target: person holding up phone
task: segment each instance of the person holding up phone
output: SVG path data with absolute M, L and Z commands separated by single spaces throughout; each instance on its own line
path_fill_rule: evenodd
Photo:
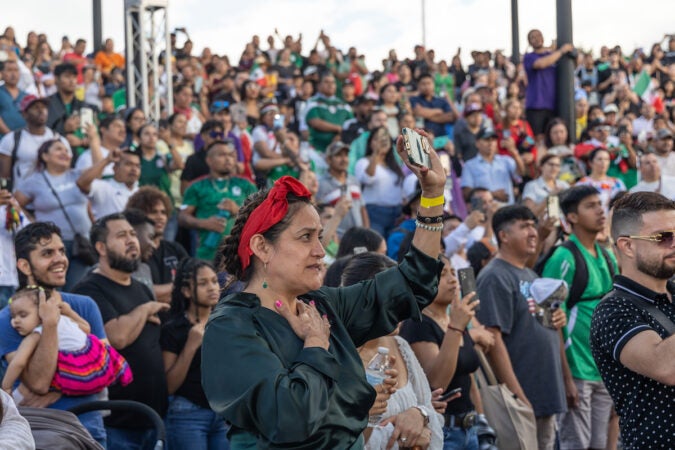
M 480 303 L 474 292 L 460 294 L 459 283 L 455 270 L 444 254 L 441 258 L 444 264 L 439 283 L 439 291 L 432 304 L 424 308 L 421 322 L 408 320 L 402 324 L 400 335 L 407 340 L 425 372 L 432 389 L 441 388 L 445 394 L 439 399 L 448 401 L 444 414 L 444 450 L 454 449 L 477 449 L 482 438 L 477 435 L 476 425 L 480 422 L 488 423 L 482 415 L 482 405 L 472 375 L 479 367 L 480 362 L 475 350 L 476 346 L 484 350 L 490 349 L 494 341 L 490 333 L 483 328 L 473 328 L 467 332 L 466 328 L 475 316 L 475 310 Z M 462 395 L 455 399 L 452 394 L 456 390 Z M 449 305 L 451 313 L 447 313 Z
M 404 175 L 394 155 L 393 143 L 385 126 L 381 126 L 371 131 L 368 140 L 365 157 L 356 162 L 355 173 L 357 179 L 363 186 L 363 197 L 370 222 L 371 228 L 381 234 L 386 239 L 394 226 L 401 213 L 403 196 L 403 183 Z M 403 156 L 407 164 L 410 164 L 407 152 Z

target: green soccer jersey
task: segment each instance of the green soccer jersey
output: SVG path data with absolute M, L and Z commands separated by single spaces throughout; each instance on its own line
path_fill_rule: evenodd
M 173 198 L 171 192 L 171 185 L 169 173 L 169 167 L 171 163 L 171 158 L 170 154 L 166 155 L 162 155 L 157 152 L 153 158 L 148 160 L 141 156 L 141 174 L 139 180 L 139 186 L 155 186 L 168 195 L 173 204 Z
M 567 315 L 567 326 L 562 330 L 565 341 L 566 355 L 572 376 L 577 379 L 589 381 L 602 381 L 600 374 L 592 356 L 590 346 L 590 329 L 592 314 L 602 297 L 613 289 L 613 274 L 614 268 L 609 268 L 598 244 L 595 244 L 597 257 L 595 257 L 581 244 L 576 236 L 572 234 L 569 239 L 581 250 L 588 272 L 588 283 L 580 301 L 569 311 L 565 302 L 564 308 Z M 558 247 L 546 263 L 542 275 L 544 277 L 565 280 L 569 286 L 572 282 L 576 268 L 573 254 L 567 249 L 563 247 Z M 610 257 L 615 267 L 619 267 L 614 256 L 610 251 Z M 596 299 L 587 301 L 583 299 Z
M 353 114 L 350 106 L 339 98 L 335 97 L 329 98 L 319 94 L 312 97 L 308 102 L 306 120 L 308 124 L 313 119 L 319 119 L 337 125 L 342 126 L 345 121 L 352 118 Z M 320 131 L 309 126 L 309 139 L 310 143 L 317 151 L 324 152 L 337 133 Z
M 199 219 L 206 219 L 220 214 L 218 206 L 223 199 L 231 199 L 241 207 L 247 197 L 257 191 L 256 186 L 246 179 L 235 177 L 218 180 L 209 176 L 190 185 L 185 192 L 183 199 L 183 206 L 195 206 L 195 217 Z M 199 244 L 196 257 L 212 261 L 218 247 L 218 242 L 213 245 L 204 245 L 213 241 L 207 238 L 213 232 L 199 229 Z M 235 217 L 230 215 L 227 219 L 227 223 L 221 238 L 229 234 L 234 223 Z

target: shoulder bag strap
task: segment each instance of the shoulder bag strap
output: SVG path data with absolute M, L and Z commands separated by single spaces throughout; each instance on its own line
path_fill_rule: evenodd
M 650 314 L 668 333 L 671 337 L 675 332 L 675 323 L 668 318 L 655 304 L 644 301 L 629 295 L 630 296 L 622 296 L 632 302 L 636 306 Z
M 64 215 L 74 234 L 78 233 L 72 222 L 64 206 L 61 201 L 59 196 L 49 181 L 43 170 L 41 173 L 44 179 L 51 191 L 54 196 L 57 200 L 58 204 Z
M 488 361 L 486 356 L 483 351 L 477 348 L 474 348 L 477 354 L 480 361 L 481 370 L 484 375 L 488 385 L 498 385 L 499 383 Z

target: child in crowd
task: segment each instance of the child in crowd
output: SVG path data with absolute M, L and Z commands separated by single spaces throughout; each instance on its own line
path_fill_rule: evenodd
M 2 389 L 9 393 L 25 368 L 41 338 L 42 326 L 39 314 L 39 306 L 47 301 L 59 302 L 60 315 L 57 327 L 58 341 L 58 354 L 57 367 L 52 382 L 52 388 L 67 395 L 87 395 L 98 393 L 115 382 L 119 382 L 125 387 L 134 379 L 126 361 L 117 351 L 94 335 L 90 334 L 90 325 L 72 310 L 69 304 L 62 301 L 60 295 L 52 295 L 39 286 L 28 286 L 18 291 L 10 300 L 11 326 L 24 338 L 15 356 L 9 364 L 2 382 Z

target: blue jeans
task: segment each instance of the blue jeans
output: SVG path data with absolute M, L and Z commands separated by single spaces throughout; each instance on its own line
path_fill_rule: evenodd
M 156 442 L 156 430 L 152 429 L 128 429 L 122 428 L 106 427 L 107 437 L 107 450 L 154 450 Z M 168 449 L 170 447 L 164 446 Z
M 402 206 L 384 206 L 369 204 L 366 207 L 370 221 L 370 228 L 379 233 L 386 239 L 394 227 L 397 220 L 401 214 Z
M 78 419 L 91 435 L 93 439 L 103 446 L 103 448 L 107 448 L 107 436 L 103 421 L 103 418 L 100 411 L 92 411 L 94 412 L 85 413 L 78 415 Z
M 168 411 L 165 421 L 166 425 L 168 445 L 170 449 L 209 450 L 228 450 L 230 446 L 226 436 L 228 429 L 224 420 L 219 418 L 212 410 L 201 407 L 181 396 L 171 396 Z
M 443 450 L 478 450 L 479 448 L 478 440 L 475 429 L 473 427 L 467 430 L 457 427 L 443 427 L 444 441 Z
M 12 286 L 0 286 L 0 309 L 4 308 L 8 303 L 9 298 L 14 294 L 15 290 L 16 289 Z
M 72 253 L 74 240 L 65 240 L 64 245 L 66 250 L 66 254 L 69 261 L 69 265 L 66 277 L 66 284 L 63 286 L 62 291 L 67 292 L 71 292 L 73 288 L 88 272 L 91 266 L 86 265 L 78 259 L 73 257 Z

